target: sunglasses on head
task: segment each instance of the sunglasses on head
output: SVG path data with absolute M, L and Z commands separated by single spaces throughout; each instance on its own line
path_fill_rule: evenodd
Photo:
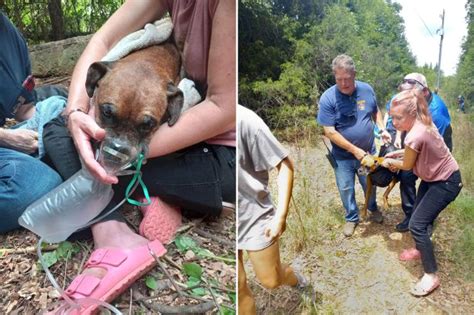
M 424 84 L 423 84 L 417 80 L 413 79 L 405 79 L 404 78 L 403 83 L 407 83 L 412 85 L 419 84 L 421 87 L 426 88 Z

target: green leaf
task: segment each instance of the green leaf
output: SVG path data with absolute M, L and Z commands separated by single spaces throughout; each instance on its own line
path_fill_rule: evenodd
M 197 247 L 197 246 L 194 240 L 188 236 L 180 235 L 176 237 L 174 241 L 178 249 L 179 250 L 183 252 L 188 250 L 189 249 L 193 249 Z
M 153 290 L 156 290 L 158 287 L 157 282 L 155 278 L 151 276 L 147 276 L 145 280 L 145 283 L 147 287 Z
M 199 248 L 195 248 L 195 250 L 193 250 L 198 256 L 205 257 L 215 257 L 215 256 L 212 252 L 207 249 L 201 248 L 197 247 Z
M 48 268 L 55 264 L 58 260 L 57 256 L 56 251 L 51 251 L 53 252 L 50 252 L 43 254 L 43 257 L 44 263 Z
M 67 241 L 63 241 L 65 242 L 61 242 L 56 250 L 57 256 L 58 259 L 69 258 L 70 253 L 72 253 L 73 247 L 72 243 L 71 243 Z
M 233 304 L 236 304 L 236 294 L 234 293 L 229 293 L 228 296 L 231 300 Z
M 183 263 L 183 267 L 184 271 L 188 276 L 198 278 L 196 279 L 201 279 L 202 271 L 202 269 L 198 264 L 194 263 Z
M 206 295 L 206 291 L 204 288 L 200 287 L 195 287 L 201 283 L 201 279 L 193 276 L 189 276 L 189 278 L 186 284 L 188 288 L 194 287 L 191 291 L 193 296 L 194 295 L 197 296 L 201 296 Z
M 193 277 L 191 276 L 186 283 L 187 287 L 189 288 L 199 285 L 201 281 L 199 278 Z
M 197 287 L 199 288 L 195 288 L 190 291 L 192 291 L 192 295 L 201 296 L 207 295 L 206 294 L 206 290 L 203 288 Z
M 221 314 L 226 315 L 235 315 L 236 313 L 234 309 L 231 309 L 224 306 L 221 306 L 220 308 Z

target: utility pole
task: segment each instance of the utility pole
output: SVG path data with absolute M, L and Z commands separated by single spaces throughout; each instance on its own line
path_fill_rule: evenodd
M 441 16 L 442 22 L 441 28 L 437 30 L 437 34 L 438 32 L 440 36 L 439 56 L 438 62 L 437 81 L 436 88 L 438 92 L 440 87 L 441 66 L 442 47 L 444 35 L 444 25 L 445 11 L 443 8 L 443 12 Z

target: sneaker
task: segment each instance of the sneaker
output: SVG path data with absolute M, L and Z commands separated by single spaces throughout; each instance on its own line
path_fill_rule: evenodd
M 401 232 L 401 233 L 409 231 L 409 225 L 410 217 L 405 217 L 405 219 L 403 221 L 396 225 L 395 229 L 397 230 L 395 231 Z
M 355 222 L 346 222 L 344 225 L 343 230 L 343 234 L 347 237 L 348 237 L 352 236 L 354 232 L 357 225 L 357 223 Z
M 369 211 L 370 215 L 369 216 L 369 220 L 373 222 L 379 223 L 380 224 L 382 223 L 384 219 L 382 213 L 378 210 L 374 210 L 376 211 Z

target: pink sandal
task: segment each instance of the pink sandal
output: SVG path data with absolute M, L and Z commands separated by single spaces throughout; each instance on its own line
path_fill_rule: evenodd
M 141 210 L 143 214 L 143 218 L 139 228 L 139 234 L 150 240 L 158 240 L 164 244 L 166 244 L 172 241 L 177 230 L 181 223 L 181 212 L 179 208 L 168 204 L 164 202 L 156 196 L 151 197 L 151 204 L 147 206 L 142 206 Z
M 409 249 L 403 250 L 399 256 L 399 260 L 404 261 L 409 261 L 419 259 L 421 258 L 421 253 L 415 248 L 411 248 Z
M 95 314 L 99 309 L 99 305 L 91 301 L 83 300 L 81 303 L 81 299 L 88 298 L 107 302 L 111 302 L 122 293 L 139 278 L 150 270 L 157 264 L 154 256 L 159 257 L 165 254 L 166 250 L 160 242 L 156 240 L 145 245 L 134 249 L 106 248 L 101 248 L 94 251 L 83 269 L 100 267 L 106 270 L 104 278 L 98 278 L 92 275 L 86 274 L 82 274 L 77 276 L 65 291 L 67 295 L 78 302 L 80 308 L 72 308 L 72 306 L 61 307 L 51 314 L 65 314 L 74 315 Z

